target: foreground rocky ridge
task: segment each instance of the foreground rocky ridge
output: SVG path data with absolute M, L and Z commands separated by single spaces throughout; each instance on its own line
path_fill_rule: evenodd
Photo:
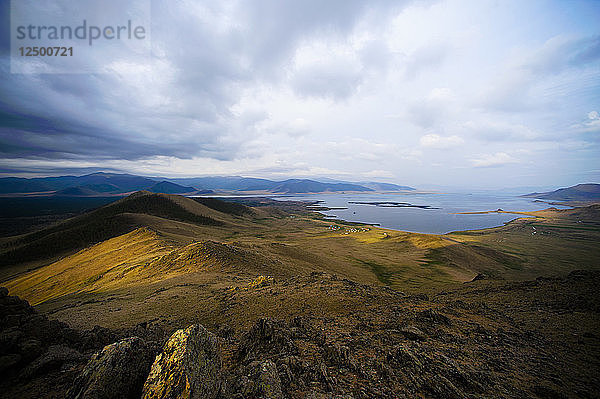
M 564 278 L 540 278 L 533 281 L 506 283 L 475 281 L 453 290 L 430 295 L 408 296 L 389 289 L 359 284 L 321 273 L 269 284 L 259 289 L 236 292 L 233 299 L 240 301 L 268 295 L 283 296 L 287 290 L 303 286 L 361 297 L 367 308 L 348 312 L 341 316 L 312 309 L 285 320 L 259 318 L 237 332 L 228 324 L 206 328 L 196 324 L 169 332 L 150 322 L 129 330 L 111 331 L 101 328 L 80 332 L 38 314 L 24 301 L 0 291 L 0 315 L 3 329 L 0 333 L 1 397 L 143 398 L 415 398 L 523 398 L 597 398 L 600 386 L 596 377 L 600 371 L 600 344 L 596 329 L 600 324 L 600 299 L 597 294 L 599 272 L 577 271 Z

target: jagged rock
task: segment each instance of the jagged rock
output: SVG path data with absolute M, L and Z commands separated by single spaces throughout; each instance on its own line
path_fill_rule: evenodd
M 4 318 L 4 326 L 9 328 L 12 327 L 17 327 L 21 325 L 23 319 L 23 315 L 17 314 L 12 314 L 10 315 L 6 315 Z
M 0 315 L 14 314 L 25 313 L 29 314 L 34 313 L 34 310 L 26 300 L 23 300 L 17 296 L 10 296 L 0 296 Z
M 297 348 L 292 338 L 292 332 L 285 322 L 281 321 L 277 321 L 269 318 L 262 318 L 257 321 L 247 333 L 242 336 L 238 350 L 238 359 L 255 359 L 259 353 L 286 353 L 293 354 L 297 352 Z
M 5 354 L 14 353 L 18 351 L 18 342 L 22 339 L 23 333 L 17 327 L 13 327 L 0 332 L 0 355 Z
M 430 379 L 426 379 L 423 385 L 423 389 L 431 394 L 431 397 L 439 398 L 456 399 L 462 399 L 467 396 L 457 388 L 454 384 L 444 377 L 440 375 L 433 375 Z
M 330 393 L 327 394 L 319 392 L 311 391 L 306 394 L 306 395 L 305 399 L 354 399 L 354 396 L 351 394 L 339 394 L 335 395 Z
M 252 362 L 247 368 L 248 372 L 246 378 L 244 378 L 242 386 L 242 394 L 246 397 L 266 399 L 279 399 L 283 398 L 281 383 L 276 366 L 271 360 L 266 360 L 261 362 L 257 361 Z
M 533 391 L 539 398 L 546 399 L 566 399 L 565 395 L 547 386 L 539 385 L 537 385 L 533 387 Z
M 217 335 L 222 338 L 228 339 L 233 337 L 235 332 L 235 331 L 231 326 L 227 324 L 222 324 L 219 328 L 217 332 Z
M 21 355 L 17 354 L 7 354 L 9 355 L 0 356 L 0 379 L 2 379 L 11 373 L 11 369 L 12 369 L 20 363 L 22 359 Z
M 473 282 L 481 280 L 487 279 L 487 277 L 486 275 L 482 273 L 478 273 L 470 282 Z
M 431 322 L 433 323 L 449 325 L 451 320 L 446 316 L 434 310 L 430 309 L 425 309 L 427 310 L 422 311 L 417 314 L 417 319 L 421 321 Z
M 138 337 L 130 337 L 104 347 L 101 351 L 94 354 L 83 370 L 76 378 L 67 395 L 68 399 L 83 399 L 140 398 L 141 390 L 153 360 L 153 354 L 145 341 Z
M 38 357 L 43 351 L 42 344 L 39 340 L 35 339 L 29 339 L 19 343 L 19 352 L 23 357 L 25 361 L 30 361 Z
M 597 276 L 598 272 L 597 271 L 585 270 L 573 270 L 575 271 L 571 271 L 568 275 L 567 278 L 573 280 L 580 280 L 593 279 L 594 276 Z
M 91 330 L 86 331 L 81 334 L 81 339 L 84 347 L 88 348 L 94 348 L 103 347 L 115 341 L 116 339 L 114 332 L 107 328 L 95 325 Z
M 421 330 L 416 327 L 412 326 L 408 326 L 400 329 L 400 332 L 408 339 L 416 341 L 422 341 L 426 340 L 426 336 L 425 335 Z
M 411 368 L 419 370 L 423 367 L 422 361 L 411 351 L 403 345 L 399 345 L 387 354 L 387 360 L 395 362 L 399 365 L 406 368 Z
M 310 366 L 308 362 L 301 359 L 297 356 L 287 356 L 277 360 L 277 367 L 280 372 L 280 377 L 282 378 L 282 382 L 287 386 L 293 383 L 299 386 L 306 385 L 305 376 L 310 370 Z
M 42 374 L 61 368 L 66 363 L 77 363 L 85 360 L 85 357 L 78 351 L 63 345 L 54 345 L 49 347 L 47 351 L 35 360 L 22 371 L 20 375 L 22 379 L 29 379 Z
M 324 357 L 327 362 L 332 365 L 336 366 L 347 367 L 352 370 L 356 368 L 356 363 L 353 357 L 350 352 L 350 349 L 346 346 L 341 345 L 334 343 L 333 345 L 329 345 L 325 346 L 324 351 Z
M 328 372 L 327 366 L 322 362 L 320 362 L 315 370 L 317 379 L 325 383 L 326 386 L 328 391 L 332 391 L 334 386 L 336 382 L 335 379 L 330 376 Z
M 142 396 L 144 398 L 184 398 L 215 399 L 219 390 L 219 381 L 221 365 L 221 355 L 217 338 L 200 325 L 192 325 L 186 329 L 178 330 L 172 335 L 165 345 L 161 353 L 156 357 L 144 386 Z

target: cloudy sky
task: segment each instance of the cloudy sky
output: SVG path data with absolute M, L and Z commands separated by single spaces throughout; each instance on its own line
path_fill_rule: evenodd
M 0 174 L 21 176 L 75 174 L 99 170 L 121 171 L 152 176 L 240 175 L 272 178 L 309 177 L 387 181 L 421 187 L 437 185 L 463 187 L 563 186 L 600 180 L 600 1 L 445 0 L 415 1 L 294 0 L 184 1 L 151 1 L 150 57 L 134 53 L 113 60 L 110 46 L 96 46 L 95 58 L 103 60 L 102 73 L 18 74 L 10 70 L 10 7 L 3 0 L 0 78 Z

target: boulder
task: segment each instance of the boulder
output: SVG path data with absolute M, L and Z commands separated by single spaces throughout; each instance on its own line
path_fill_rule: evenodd
M 66 395 L 68 399 L 86 399 L 139 398 L 145 380 L 153 360 L 153 353 L 145 341 L 137 337 L 130 337 L 104 347 L 101 351 L 94 354 L 82 371 L 76 378 L 71 388 Z
M 217 338 L 200 325 L 193 325 L 185 329 L 177 330 L 165 344 L 161 353 L 156 357 L 146 381 L 143 387 L 142 398 L 150 399 L 169 398 L 184 398 L 213 399 L 217 396 L 220 386 L 221 353 Z

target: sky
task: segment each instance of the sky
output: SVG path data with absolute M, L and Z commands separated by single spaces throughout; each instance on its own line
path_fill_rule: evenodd
M 138 6 L 149 5 L 147 52 L 117 52 L 109 41 L 90 47 L 87 62 L 99 62 L 94 72 L 11 73 L 10 46 L 10 2 L 2 0 L 0 56 L 0 175 L 28 177 L 114 171 L 150 176 L 183 177 L 210 175 L 237 175 L 278 179 L 297 177 L 384 181 L 420 187 L 436 186 L 494 188 L 529 186 L 559 187 L 600 180 L 600 1 L 372 0 L 132 1 L 123 6 L 133 18 Z M 93 17 L 103 11 L 98 2 L 80 2 L 79 14 Z M 38 2 L 31 14 L 43 19 L 51 2 Z

